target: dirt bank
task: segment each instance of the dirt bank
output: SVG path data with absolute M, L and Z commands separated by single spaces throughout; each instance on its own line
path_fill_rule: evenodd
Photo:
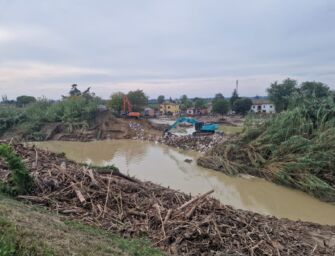
M 36 185 L 34 192 L 27 196 L 19 197 L 50 208 L 77 220 L 128 236 L 137 236 L 145 234 L 150 238 L 155 245 L 174 255 L 335 255 L 335 226 L 323 226 L 305 222 L 297 222 L 259 215 L 248 211 L 238 210 L 222 204 L 208 196 L 193 198 L 185 194 L 147 182 L 143 182 L 128 177 L 116 172 L 112 173 L 105 170 L 101 172 L 69 161 L 62 156 L 48 152 L 19 145 L 13 145 L 14 149 L 23 158 Z M 2 164 L 1 173 L 9 172 Z

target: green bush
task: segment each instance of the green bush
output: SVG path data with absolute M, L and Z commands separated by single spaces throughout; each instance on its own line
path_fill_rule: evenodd
M 14 152 L 10 146 L 6 144 L 0 144 L 0 155 L 6 162 L 11 173 L 11 179 L 10 184 L 2 184 L 0 187 L 2 191 L 10 194 L 24 194 L 30 192 L 33 188 L 33 182 L 20 157 L 16 154 Z
M 22 116 L 22 111 L 17 108 L 13 106 L 3 105 L 2 107 L 0 104 L 0 135 L 1 135 L 7 131 L 12 127 L 17 124 L 21 120 Z
M 43 140 L 45 136 L 40 132 L 43 126 L 48 123 L 61 122 L 68 126 L 70 130 L 76 127 L 88 127 L 89 123 L 93 118 L 96 112 L 98 107 L 101 103 L 101 98 L 85 95 L 83 96 L 74 96 L 66 98 L 60 101 L 55 102 L 45 99 L 40 99 L 35 102 L 31 103 L 24 108 L 18 108 L 11 106 L 0 106 L 0 135 L 7 131 L 11 128 L 16 127 L 19 133 L 27 140 Z

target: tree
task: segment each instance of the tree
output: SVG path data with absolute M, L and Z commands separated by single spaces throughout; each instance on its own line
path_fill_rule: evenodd
M 187 95 L 182 95 L 180 99 L 181 105 L 181 110 L 183 110 L 184 111 L 193 106 L 193 103 L 188 99 Z
M 194 107 L 197 109 L 202 109 L 206 107 L 206 101 L 204 99 L 200 98 L 195 98 L 194 101 Z
M 303 96 L 308 97 L 314 97 L 318 98 L 327 97 L 331 95 L 331 94 L 330 90 L 328 86 L 320 82 L 311 81 L 313 82 L 311 82 L 307 81 L 302 83 L 299 89 L 299 91 Z
M 234 104 L 233 109 L 237 114 L 245 115 L 250 109 L 252 105 L 252 100 L 248 98 L 240 98 L 236 100 L 235 100 Z
M 164 103 L 165 99 L 164 95 L 160 95 L 159 97 L 158 95 L 157 102 L 160 104 Z
M 79 85 L 75 84 L 72 84 L 70 92 L 69 91 L 70 96 L 79 96 L 81 95 L 81 91 L 76 87 Z
M 129 91 L 127 95 L 129 100 L 133 106 L 133 111 L 143 111 L 144 107 L 148 105 L 148 98 L 144 93 L 142 90 L 138 90 L 134 91 Z
M 239 96 L 236 89 L 235 88 L 230 99 L 230 106 L 233 107 L 236 100 L 239 99 Z
M 289 78 L 285 80 L 280 84 L 276 82 L 275 82 L 271 84 L 270 88 L 267 89 L 269 99 L 274 103 L 276 110 L 276 112 L 280 112 L 287 109 L 289 104 L 290 98 L 297 90 L 297 84 L 296 80 L 293 80 Z
M 221 93 L 217 93 L 212 101 L 212 112 L 215 113 L 223 115 L 223 114 L 227 114 L 229 110 L 229 103 L 224 97 Z
M 108 103 L 108 107 L 114 112 L 120 115 L 122 110 L 123 99 L 124 93 L 120 92 L 117 92 L 112 94 Z
M 22 95 L 23 96 L 18 96 L 16 99 L 16 103 L 18 107 L 23 107 L 31 103 L 36 102 L 36 98 L 32 96 Z

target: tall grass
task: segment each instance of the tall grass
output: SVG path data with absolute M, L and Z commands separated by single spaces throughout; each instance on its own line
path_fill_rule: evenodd
M 30 104 L 24 108 L 17 108 L 13 106 L 0 106 L 0 135 L 11 129 L 16 129 L 26 140 L 43 140 L 43 135 L 41 130 L 44 125 L 48 123 L 61 122 L 71 130 L 74 127 L 88 127 L 90 122 L 97 110 L 98 105 L 101 104 L 101 99 L 96 97 L 74 96 L 61 100 L 63 101 L 54 102 L 46 99 L 42 99 Z
M 335 201 L 335 106 L 332 99 L 322 99 L 310 98 L 308 99 L 301 99 L 287 111 L 281 113 L 263 122 L 249 120 L 246 129 L 242 136 L 228 143 L 219 145 L 206 155 L 198 160 L 199 164 L 204 166 L 213 168 L 229 174 L 247 173 L 267 178 L 276 182 L 305 191 L 327 201 Z

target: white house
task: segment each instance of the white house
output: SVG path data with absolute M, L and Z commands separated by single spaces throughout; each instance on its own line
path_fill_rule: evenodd
M 251 110 L 252 112 L 261 113 L 275 113 L 275 106 L 270 101 L 266 100 L 253 100 L 253 105 L 251 106 Z

